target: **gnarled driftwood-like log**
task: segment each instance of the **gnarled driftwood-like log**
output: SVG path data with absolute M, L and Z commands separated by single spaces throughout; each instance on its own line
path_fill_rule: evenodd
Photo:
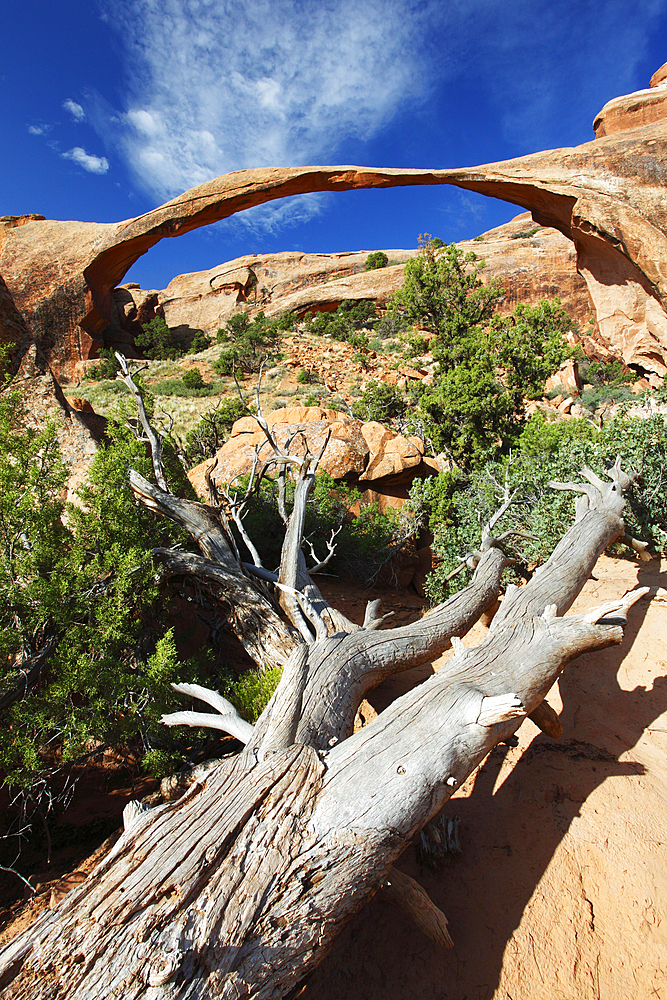
M 377 609 L 370 606 L 365 627 L 338 627 L 332 615 L 326 627 L 323 596 L 311 590 L 301 550 L 302 528 L 312 462 L 298 463 L 294 510 L 286 518 L 288 536 L 276 585 L 292 599 L 283 606 L 293 625 L 287 627 L 266 595 L 247 574 L 226 539 L 218 511 L 179 499 L 130 472 L 131 486 L 139 500 L 186 526 L 203 553 L 165 553 L 170 568 L 216 582 L 230 605 L 239 600 L 242 610 L 233 626 L 242 634 L 247 608 L 255 659 L 286 665 L 276 692 L 255 727 L 243 726 L 216 692 L 186 690 L 217 710 L 211 724 L 235 730 L 246 745 L 240 754 L 204 771 L 181 797 L 149 810 L 129 809 L 124 836 L 90 878 L 0 952 L 0 982 L 8 1000 L 138 1000 L 227 1000 L 285 997 L 321 960 L 346 922 L 386 883 L 401 852 L 498 742 L 509 739 L 527 715 L 554 725 L 544 698 L 566 664 L 581 653 L 621 642 L 627 609 L 646 592 L 641 589 L 587 614 L 564 617 L 605 547 L 624 534 L 622 494 L 631 482 L 616 463 L 607 484 L 586 471 L 587 484 L 563 484 L 583 495 L 573 526 L 525 588 L 509 588 L 483 642 L 467 649 L 459 638 L 497 600 L 505 557 L 486 525 L 471 584 L 417 623 L 393 629 L 376 629 Z M 393 672 L 427 662 L 451 644 L 455 652 L 438 673 L 397 700 L 355 735 L 354 718 L 365 692 Z M 445 944 L 446 927 L 439 918 L 436 932 Z

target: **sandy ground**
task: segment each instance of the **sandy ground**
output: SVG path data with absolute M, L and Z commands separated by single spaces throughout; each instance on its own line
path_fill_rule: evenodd
M 632 608 L 623 645 L 580 657 L 567 668 L 548 700 L 562 715 L 564 735 L 552 741 L 527 720 L 519 731 L 520 745 L 515 750 L 499 746 L 442 810 L 447 816 L 460 816 L 462 854 L 452 856 L 438 873 L 418 867 L 414 848 L 407 849 L 397 866 L 417 879 L 449 919 L 455 950 L 442 951 L 391 906 L 374 899 L 348 926 L 306 987 L 302 1000 L 634 1000 L 667 998 L 667 603 L 644 599 Z M 602 557 L 571 613 L 591 608 L 638 585 L 667 586 L 667 562 L 638 563 Z M 393 679 L 373 693 L 369 701 L 379 710 L 431 668 L 423 668 Z M 474 646 L 486 630 L 479 624 L 464 642 Z

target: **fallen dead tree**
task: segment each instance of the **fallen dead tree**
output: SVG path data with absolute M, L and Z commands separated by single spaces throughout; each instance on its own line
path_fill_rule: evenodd
M 379 890 L 400 905 L 437 941 L 450 944 L 445 919 L 416 884 L 392 868 L 403 850 L 496 744 L 511 737 L 527 715 L 547 732 L 558 733 L 558 719 L 543 699 L 565 665 L 581 653 L 621 642 L 627 609 L 646 592 L 642 589 L 584 615 L 565 616 L 606 546 L 624 536 L 623 494 L 632 481 L 616 462 L 606 483 L 585 469 L 585 484 L 558 484 L 578 493 L 576 521 L 525 588 L 508 588 L 485 641 L 467 650 L 459 639 L 497 599 L 506 556 L 493 535 L 494 519 L 484 529 L 471 584 L 417 623 L 386 629 L 373 602 L 360 628 L 327 604 L 308 573 L 302 548 L 305 507 L 321 455 L 311 455 L 305 440 L 292 440 L 281 452 L 260 415 L 273 454 L 255 470 L 250 484 L 273 470 L 286 529 L 279 573 L 243 564 L 220 508 L 186 501 L 171 495 L 162 464 L 159 438 L 152 434 L 138 393 L 140 418 L 151 443 L 157 486 L 130 470 L 130 483 L 139 501 L 188 528 L 202 554 L 159 551 L 166 573 L 190 573 L 221 604 L 233 629 L 260 665 L 285 664 L 279 687 L 255 727 L 247 725 L 221 696 L 192 684 L 179 689 L 206 702 L 214 712 L 177 713 L 163 720 L 170 724 L 208 725 L 229 731 L 245 744 L 243 752 L 201 773 L 180 798 L 148 810 L 137 804 L 126 809 L 124 836 L 91 877 L 0 952 L 0 983 L 7 998 L 224 998 L 289 996 L 323 957 L 346 922 Z M 393 703 L 371 723 L 353 736 L 355 714 L 365 693 L 393 673 L 430 660 L 452 645 L 455 651 L 440 672 Z M 293 510 L 286 512 L 285 484 L 291 468 L 296 480 Z

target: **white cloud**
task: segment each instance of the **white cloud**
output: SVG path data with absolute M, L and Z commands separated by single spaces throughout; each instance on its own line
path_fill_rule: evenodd
M 426 106 L 422 128 L 449 132 L 448 151 L 455 147 L 457 126 L 469 106 L 467 87 L 487 104 L 488 118 L 479 127 L 501 132 L 511 155 L 582 140 L 582 119 L 590 120 L 608 98 L 632 89 L 636 70 L 667 6 L 667 0 L 636 0 L 629 20 L 626 0 L 605 0 L 601 6 L 558 0 L 434 0 L 260 0 L 241 6 L 229 0 L 105 0 L 103 15 L 110 29 L 115 27 L 124 50 L 125 96 L 123 109 L 86 107 L 93 126 L 124 160 L 140 186 L 159 203 L 224 172 L 249 167 L 341 162 L 351 144 L 358 150 L 390 123 L 398 130 L 405 121 L 406 155 L 414 166 L 420 163 L 420 142 L 412 127 Z M 292 200 L 268 205 L 240 217 L 253 227 L 285 225 L 324 204 L 321 200 L 299 203 Z M 455 77 L 458 89 L 445 87 Z
M 222 173 L 247 167 L 337 162 L 336 150 L 348 139 L 370 138 L 400 111 L 407 111 L 425 93 L 421 61 L 431 13 L 441 7 L 437 0 L 423 0 L 417 5 L 409 0 L 320 0 L 316 3 L 296 0 L 257 0 L 240 8 L 229 0 L 112 0 L 106 16 L 108 23 L 140 25 L 140 29 L 122 35 L 128 66 L 132 66 L 124 114 L 98 113 L 96 128 L 101 135 L 113 132 L 113 142 L 144 189 L 162 201 Z M 274 218 L 277 208 L 264 209 L 264 219 Z M 286 222 L 284 208 L 278 214 Z M 294 209 L 300 217 L 304 208 Z
M 28 132 L 33 135 L 40 135 L 45 134 L 48 130 L 48 126 L 41 126 L 29 125 L 27 128 Z
M 109 161 L 104 157 L 99 157 L 88 153 L 81 147 L 75 147 L 70 150 L 61 154 L 64 157 L 74 162 L 88 172 L 100 175 L 106 174 L 109 169 Z
M 82 121 L 85 117 L 85 113 L 83 108 L 80 104 L 69 98 L 67 98 L 62 105 L 63 109 L 67 110 L 77 122 Z

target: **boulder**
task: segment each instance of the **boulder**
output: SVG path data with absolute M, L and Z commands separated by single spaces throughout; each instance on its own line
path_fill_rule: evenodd
M 545 387 L 546 394 L 550 392 L 554 389 L 561 387 L 570 393 L 577 395 L 581 386 L 577 363 L 570 358 L 559 368 L 557 372 L 546 380 Z
M 87 399 L 76 397 L 66 397 L 66 400 L 69 406 L 74 410 L 80 412 L 94 413 L 93 407 Z
M 379 492 L 388 489 L 396 495 L 396 488 L 410 483 L 415 476 L 428 476 L 437 471 L 433 463 L 423 458 L 423 442 L 419 447 L 414 439 L 408 439 L 375 421 L 364 423 L 340 412 L 316 407 L 290 407 L 274 411 L 266 417 L 269 428 L 279 446 L 284 447 L 288 439 L 292 439 L 291 450 L 293 454 L 303 454 L 304 438 L 313 454 L 320 449 L 329 434 L 329 440 L 319 468 L 329 473 L 334 479 Z M 254 418 L 249 416 L 239 419 L 233 426 L 230 438 L 217 453 L 214 477 L 219 484 L 232 482 L 236 477 L 250 472 L 256 450 L 263 461 L 272 453 L 266 437 Z M 213 463 L 208 460 L 191 470 L 188 476 L 199 496 L 206 495 L 205 472 Z

